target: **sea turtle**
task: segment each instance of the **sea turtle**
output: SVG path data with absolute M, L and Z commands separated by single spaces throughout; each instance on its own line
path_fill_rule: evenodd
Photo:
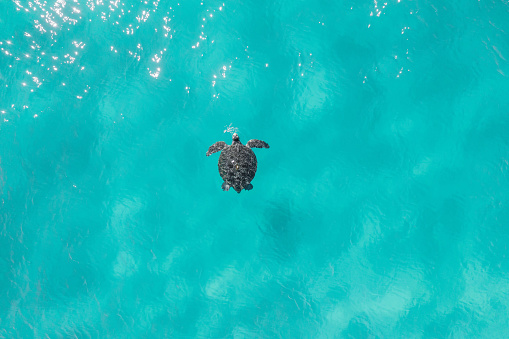
M 206 154 L 208 156 L 216 152 L 221 151 L 218 163 L 219 172 L 224 181 L 221 188 L 227 192 L 231 187 L 239 194 L 242 189 L 249 190 L 253 188 L 251 181 L 254 177 L 257 169 L 257 160 L 255 155 L 251 148 L 269 148 L 269 145 L 264 141 L 253 139 L 249 140 L 245 146 L 240 142 L 238 134 L 234 133 L 232 137 L 232 144 L 228 146 L 225 142 L 220 141 L 210 146 Z

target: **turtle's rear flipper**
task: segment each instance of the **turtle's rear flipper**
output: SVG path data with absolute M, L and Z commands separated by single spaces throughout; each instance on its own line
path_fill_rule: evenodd
M 254 186 L 250 183 L 243 189 L 247 190 L 251 190 L 253 187 Z
M 260 140 L 254 139 L 252 139 L 247 142 L 246 146 L 250 148 L 269 148 L 269 145 L 265 142 Z
M 208 156 L 219 151 L 223 150 L 228 145 L 224 142 L 222 141 L 218 141 L 220 142 L 217 142 L 211 146 L 209 148 L 206 154 L 206 156 Z
M 223 191 L 228 191 L 230 189 L 230 185 L 229 185 L 225 182 L 223 182 L 222 187 Z

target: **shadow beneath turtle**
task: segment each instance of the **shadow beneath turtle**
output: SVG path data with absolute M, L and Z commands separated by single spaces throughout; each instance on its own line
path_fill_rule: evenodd
M 263 241 L 260 247 L 260 259 L 276 260 L 277 262 L 286 261 L 295 256 L 301 236 L 300 227 L 294 220 L 294 213 L 290 201 L 287 199 L 272 203 L 264 210 L 264 217 L 258 226 L 263 235 Z

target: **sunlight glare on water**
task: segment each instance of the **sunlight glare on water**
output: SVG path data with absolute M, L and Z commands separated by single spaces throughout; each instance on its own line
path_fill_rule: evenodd
M 233 1 L 3 0 L 0 9 L 0 337 L 143 337 L 208 338 L 223 337 L 298 338 L 505 337 L 509 330 L 507 315 L 509 311 L 509 194 L 509 81 L 509 5 L 507 1 L 427 2 L 405 0 L 345 2 L 329 1 Z M 207 148 L 219 140 L 230 143 L 233 132 L 245 143 L 254 138 L 270 143 L 270 149 L 254 149 L 258 162 L 252 190 L 223 192 L 217 164 L 219 153 L 206 157 Z

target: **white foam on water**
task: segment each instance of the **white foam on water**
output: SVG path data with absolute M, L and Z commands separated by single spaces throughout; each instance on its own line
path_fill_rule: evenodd
M 233 136 L 233 133 L 238 133 L 239 131 L 240 130 L 236 127 L 233 127 L 231 122 L 228 126 L 225 126 L 226 129 L 222 132 L 225 133 L 231 133 Z

